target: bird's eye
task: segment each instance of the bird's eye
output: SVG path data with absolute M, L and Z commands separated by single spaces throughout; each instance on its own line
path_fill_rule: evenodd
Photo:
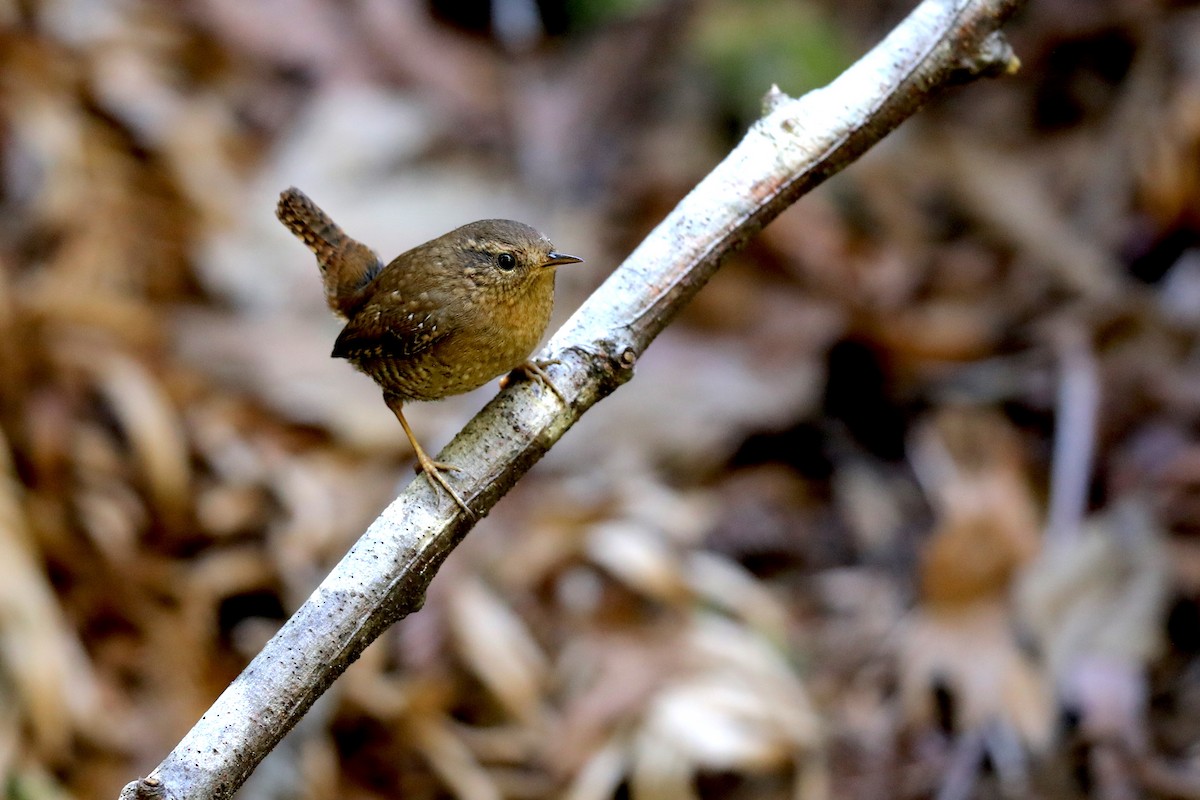
M 517 262 L 515 256 L 510 253 L 505 252 L 498 255 L 497 258 L 497 264 L 500 269 L 506 271 L 512 271 L 516 266 Z

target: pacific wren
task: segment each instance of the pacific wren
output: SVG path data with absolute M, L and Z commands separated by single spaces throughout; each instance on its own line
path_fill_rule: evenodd
M 473 513 L 441 472 L 458 468 L 432 460 L 417 441 L 401 410 L 408 400 L 435 400 L 474 389 L 502 374 L 519 368 L 557 393 L 539 365 L 527 360 L 543 335 L 552 311 L 556 266 L 583 261 L 556 251 L 547 239 L 530 226 L 510 220 L 494 219 L 470 223 L 399 255 L 385 266 L 371 249 L 349 237 L 300 190 L 292 187 L 280 194 L 277 218 L 317 255 L 328 306 L 347 323 L 335 342 L 331 356 L 346 359 L 376 382 L 407 435 L 421 468 L 431 481 L 440 486 L 469 514 Z

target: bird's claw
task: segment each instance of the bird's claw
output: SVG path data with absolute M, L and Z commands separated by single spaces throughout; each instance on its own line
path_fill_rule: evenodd
M 548 389 L 560 399 L 565 405 L 567 401 L 564 395 L 558 388 L 545 370 L 548 366 L 561 364 L 560 359 L 548 359 L 536 360 L 532 359 L 513 369 L 513 373 L 522 373 L 526 379 L 539 384 Z M 502 388 L 506 387 L 512 376 L 511 372 L 502 383 Z
M 441 462 L 420 459 L 415 470 L 424 473 L 431 483 L 441 487 L 467 515 L 470 518 L 474 518 L 475 514 L 458 493 L 447 481 L 442 473 L 446 471 L 463 471 L 459 467 Z

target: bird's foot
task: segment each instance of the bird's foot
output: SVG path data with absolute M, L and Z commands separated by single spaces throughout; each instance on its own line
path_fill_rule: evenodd
M 431 459 L 427 461 L 432 467 L 438 471 L 463 472 L 464 470 L 457 466 L 443 462 L 435 461 Z M 415 473 L 420 474 L 426 471 L 426 467 L 420 461 L 412 466 Z
M 424 473 L 431 483 L 441 487 L 470 518 L 474 518 L 475 514 L 458 493 L 447 481 L 442 472 L 462 472 L 459 467 L 430 459 L 421 451 L 418 455 L 418 463 L 415 467 L 416 471 Z
M 510 374 L 503 379 L 501 384 L 502 388 L 506 387 L 513 373 L 522 373 L 526 379 L 539 384 L 548 389 L 553 393 L 566 405 L 566 398 L 553 382 L 545 370 L 547 366 L 562 364 L 559 359 L 536 360 L 532 359 L 515 368 Z
M 436 490 L 439 485 L 472 520 L 476 515 L 457 492 L 449 484 L 442 473 L 444 471 L 462 471 L 459 467 L 434 460 L 427 454 L 413 433 L 402 411 L 403 398 L 385 393 L 384 397 L 385 401 L 396 416 L 406 435 L 417 459 L 417 470 L 424 473 Z

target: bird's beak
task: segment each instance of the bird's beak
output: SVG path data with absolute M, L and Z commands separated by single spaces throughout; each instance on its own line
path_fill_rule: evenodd
M 573 256 L 551 251 L 543 263 L 544 267 L 553 267 L 561 265 L 576 263 L 582 263 L 583 259 Z

